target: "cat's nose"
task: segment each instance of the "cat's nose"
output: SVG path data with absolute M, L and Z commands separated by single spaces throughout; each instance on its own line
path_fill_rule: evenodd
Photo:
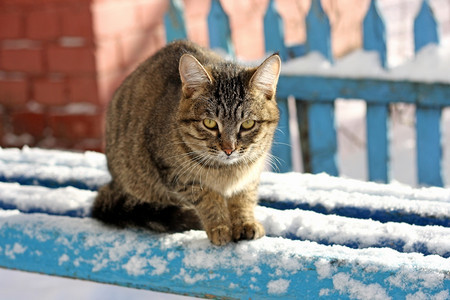
M 223 149 L 223 150 L 227 156 L 229 156 L 233 153 L 234 149 L 228 148 L 227 149 Z

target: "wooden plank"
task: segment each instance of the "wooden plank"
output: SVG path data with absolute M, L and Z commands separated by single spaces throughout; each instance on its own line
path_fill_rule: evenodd
M 185 26 L 183 1 L 179 0 L 169 0 L 169 8 L 167 12 L 164 16 L 164 23 L 166 35 L 166 39 L 167 43 L 180 39 L 187 39 L 187 34 Z
M 349 78 L 327 77 L 304 75 L 283 75 L 282 73 L 278 82 L 277 93 L 278 97 L 285 98 L 290 96 L 307 101 L 320 101 L 329 102 L 337 98 L 363 99 L 367 102 L 371 102 L 380 104 L 399 103 L 409 103 L 413 104 L 420 103 L 423 107 L 432 106 L 450 106 L 450 84 L 446 83 L 430 83 L 406 81 L 398 81 L 378 79 L 360 78 Z
M 107 283 L 130 287 L 195 296 L 249 299 L 271 299 L 275 297 L 284 299 L 317 298 L 320 294 L 324 299 L 355 298 L 355 292 L 350 286 L 375 288 L 380 296 L 402 298 L 419 292 L 428 295 L 441 295 L 450 289 L 450 279 L 448 275 L 448 261 L 443 257 L 401 253 L 390 249 L 352 249 L 344 247 L 319 245 L 315 243 L 266 237 L 252 242 L 242 242 L 222 247 L 211 246 L 204 232 L 194 231 L 178 234 L 156 234 L 135 230 L 119 230 L 105 226 L 94 220 L 37 214 L 29 215 L 3 213 L 0 217 L 0 266 L 15 269 Z M 382 259 L 389 254 L 389 260 Z
M 283 21 L 278 12 L 276 8 L 275 0 L 270 0 L 269 4 L 264 17 L 264 33 L 265 49 L 267 53 L 274 52 L 279 52 L 280 57 L 283 61 L 287 60 L 287 50 L 285 46 L 284 39 L 284 34 Z
M 418 180 L 419 184 L 424 185 L 443 186 L 441 165 L 442 157 L 441 132 L 440 124 L 441 120 L 441 108 L 425 108 L 417 105 L 416 110 L 416 128 L 417 158 Z
M 416 53 L 425 46 L 431 44 L 439 44 L 439 35 L 438 24 L 431 8 L 428 0 L 423 0 L 421 7 L 414 21 L 414 44 Z
M 230 55 L 234 55 L 234 51 L 231 39 L 231 32 L 229 23 L 229 19 L 222 7 L 219 0 L 211 0 L 211 8 L 207 18 L 208 22 L 209 41 L 209 45 L 211 49 L 221 49 Z
M 370 51 L 375 51 L 379 54 L 380 60 L 381 65 L 385 68 L 387 60 L 386 49 L 386 32 L 384 22 L 382 17 L 379 11 L 378 5 L 378 1 L 374 0 L 371 0 L 370 6 L 368 11 L 363 21 L 363 49 Z
M 312 52 L 316 51 L 323 55 L 323 56 L 332 63 L 333 59 L 331 48 L 331 34 L 330 23 L 328 17 L 324 11 L 321 4 L 321 0 L 312 0 L 311 3 L 310 9 L 306 17 L 306 32 L 307 38 L 306 43 L 307 51 Z
M 387 105 L 369 104 L 367 106 L 366 116 L 367 130 L 367 138 L 368 176 L 369 180 L 372 181 L 387 183 L 389 179 L 389 156 L 388 152 L 389 148 L 389 143 L 388 139 L 389 135 L 388 117 L 389 111 Z
M 318 173 L 325 172 L 334 176 L 338 176 L 338 170 L 336 161 L 337 151 L 337 142 L 335 126 L 334 106 L 334 102 L 329 103 L 310 103 L 308 110 L 308 118 L 309 138 L 311 165 L 312 173 Z

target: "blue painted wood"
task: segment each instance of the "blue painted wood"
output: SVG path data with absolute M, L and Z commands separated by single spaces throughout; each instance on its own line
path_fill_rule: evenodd
M 443 186 L 441 167 L 442 157 L 441 132 L 440 124 L 441 120 L 441 108 L 425 108 L 418 106 L 416 110 L 416 125 L 417 157 L 418 183 L 422 185 Z
M 234 55 L 234 51 L 231 39 L 231 32 L 229 23 L 229 19 L 227 15 L 223 9 L 219 0 L 211 0 L 211 8 L 208 17 L 209 43 L 211 49 L 221 49 L 230 55 Z
M 274 138 L 274 142 L 271 151 L 273 156 L 271 160 L 271 170 L 277 172 L 287 172 L 292 171 L 292 160 L 289 124 L 289 110 L 286 98 L 278 98 L 277 101 L 278 107 L 280 111 L 280 120 Z M 274 52 L 278 52 L 284 62 L 287 58 L 287 50 L 284 43 L 284 34 L 283 23 L 281 18 L 277 11 L 275 2 L 274 0 L 270 0 L 264 18 L 264 29 L 265 49 L 266 53 Z
M 375 51 L 379 54 L 381 66 L 386 67 L 386 31 L 383 19 L 379 13 L 378 2 L 377 0 L 371 0 L 370 6 L 368 11 L 363 21 L 363 48 L 368 51 Z
M 375 181 L 387 183 L 389 179 L 388 174 L 389 161 L 388 148 L 389 147 L 388 140 L 389 133 L 388 120 L 388 105 L 368 103 L 366 107 L 366 119 L 368 171 L 368 177 L 370 181 Z M 369 9 L 363 21 L 363 48 L 368 51 L 376 51 L 380 59 L 380 63 L 384 68 L 386 65 L 386 32 L 384 22 L 379 12 L 378 5 L 378 1 L 372 0 L 370 4 Z
M 333 248 L 308 242 L 292 241 L 268 237 L 252 242 L 243 242 L 222 247 L 211 246 L 203 232 L 190 232 L 182 234 L 156 234 L 133 230 L 119 230 L 101 225 L 95 220 L 42 215 L 20 215 L 0 217 L 0 263 L 2 267 L 88 280 L 157 291 L 205 297 L 228 297 L 246 299 L 271 299 L 275 298 L 295 299 L 299 297 L 315 299 L 320 295 L 325 299 L 348 299 L 356 297 L 351 287 L 343 288 L 336 281 L 353 282 L 358 286 L 377 287 L 377 291 L 394 298 L 402 298 L 419 292 L 431 296 L 445 293 L 450 287 L 450 278 L 446 276 L 448 263 L 442 258 L 429 259 L 422 256 L 402 254 L 392 250 L 378 249 L 365 250 L 342 248 L 334 252 Z M 390 253 L 389 263 L 372 258 Z M 439 278 L 437 285 L 417 278 Z M 430 265 L 426 262 L 439 260 L 443 263 Z M 401 284 L 395 284 L 395 278 L 401 278 Z
M 308 111 L 308 119 L 309 137 L 310 153 L 312 173 L 316 174 L 317 173 L 325 172 L 333 176 L 338 176 L 338 169 L 336 160 L 337 150 L 337 142 L 335 126 L 334 102 L 329 103 L 315 103 L 310 105 Z
M 432 43 L 439 44 L 439 35 L 438 24 L 435 18 L 432 10 L 429 4 L 429 0 L 423 0 L 421 8 L 419 12 L 414 21 L 414 39 L 415 51 L 416 53 L 422 48 L 427 45 Z
M 287 46 L 287 49 L 288 57 L 293 58 L 299 57 L 305 55 L 307 51 L 306 46 L 305 44 L 296 44 L 298 45 L 293 45 Z
M 287 56 L 287 50 L 285 46 L 284 39 L 284 32 L 283 21 L 278 12 L 276 7 L 275 0 L 270 0 L 269 4 L 264 17 L 264 33 L 265 47 L 266 53 L 274 52 L 278 52 L 282 61 L 286 61 L 288 57 Z
M 333 61 L 331 46 L 331 33 L 329 20 L 322 7 L 320 0 L 312 0 L 310 10 L 306 17 L 306 27 L 307 39 L 306 44 L 308 52 L 316 51 L 320 53 L 327 59 L 331 62 Z
M 286 98 L 277 98 L 277 104 L 280 111 L 280 120 L 276 131 L 274 136 L 274 140 L 271 152 L 274 157 L 271 160 L 271 170 L 275 172 L 281 172 L 281 173 L 293 171 L 292 164 L 292 148 L 290 139 L 289 118 L 289 112 L 287 100 Z
M 320 244 L 302 241 L 302 233 L 280 237 L 265 237 L 257 241 L 233 243 L 224 247 L 212 247 L 203 231 L 193 231 L 175 234 L 158 234 L 136 229 L 118 229 L 106 226 L 90 218 L 76 218 L 43 214 L 23 214 L 13 211 L 5 212 L 0 209 L 0 266 L 8 268 L 95 281 L 137 288 L 205 297 L 221 297 L 267 299 L 279 298 L 288 299 L 306 298 L 347 299 L 356 297 L 354 290 L 336 282 L 352 283 L 359 287 L 377 287 L 378 292 L 385 293 L 386 297 L 403 298 L 420 292 L 428 296 L 438 295 L 442 297 L 450 287 L 450 279 L 447 275 L 450 268 L 446 259 L 448 252 L 431 257 L 397 252 L 391 249 L 350 249 L 362 247 L 388 247 L 401 250 L 404 246 L 405 241 L 387 237 L 369 245 L 359 245 L 349 239 L 341 242 L 345 247 L 335 245 L 331 247 L 325 245 L 335 243 L 319 237 Z M 83 193 L 87 198 L 76 207 L 70 204 L 64 212 L 57 206 L 49 206 L 50 210 L 43 209 L 39 212 L 58 214 L 70 214 L 77 210 L 76 216 L 86 216 L 93 192 L 71 188 L 59 191 L 72 200 L 71 194 Z M 38 164 L 54 170 L 55 166 L 72 168 L 85 167 L 87 172 L 107 169 L 97 164 L 90 166 L 89 160 L 83 161 L 82 153 L 76 164 L 60 163 L 52 165 L 32 156 L 34 152 L 29 150 L 25 162 Z M 52 193 L 49 188 L 16 186 L 17 189 L 25 188 L 36 197 L 49 197 Z M 435 250 L 419 244 L 407 246 L 414 251 L 428 254 Z M 269 205 L 290 205 L 295 209 L 303 205 L 293 201 L 269 201 Z M 0 153 L 0 161 L 7 157 L 18 164 L 23 156 L 19 153 L 15 156 L 10 153 Z M 361 219 L 376 216 L 381 212 L 369 209 L 367 216 L 361 206 Z M 359 208 L 350 206 L 331 209 L 347 214 Z M 324 187 L 317 193 L 334 193 L 337 187 L 332 184 Z M 266 178 L 266 185 L 274 184 L 279 179 Z M 10 187 L 1 186 L 0 191 L 0 204 L 3 199 L 2 192 Z M 14 194 L 25 197 L 25 193 L 4 193 L 9 198 Z M 342 191 L 355 187 L 338 184 Z M 88 180 L 80 173 L 75 173 L 80 181 Z M 311 202 L 314 209 L 320 206 L 316 199 Z M 389 254 L 389 261 L 375 258 Z M 430 284 L 429 278 L 435 278 L 434 284 Z M 293 176 L 298 174 L 279 175 L 278 176 Z M 400 210 L 400 215 L 409 213 Z M 315 181 L 311 177 L 312 189 Z M 444 220 L 448 226 L 448 215 Z M 429 214 L 425 218 L 434 218 Z M 52 195 L 60 200 L 59 195 Z
M 291 96 L 309 101 L 313 101 L 332 102 L 335 98 L 363 99 L 367 102 L 380 104 L 399 103 L 408 103 L 415 104 L 420 103 L 423 107 L 450 106 L 450 84 L 446 83 L 430 83 L 363 78 L 348 78 L 326 77 L 303 75 L 297 75 L 295 76 L 282 74 L 278 82 L 277 93 L 278 97 L 287 97 Z
M 316 103 L 313 101 L 308 107 L 308 117 L 309 155 L 311 160 L 310 164 L 313 173 L 326 172 L 331 175 L 338 175 L 336 160 L 337 144 L 334 123 L 334 103 Z M 332 63 L 333 59 L 331 48 L 331 33 L 329 20 L 322 7 L 320 0 L 312 0 L 310 9 L 306 17 L 306 25 L 307 39 L 306 44 L 308 52 L 316 51 L 320 53 Z M 294 95 L 298 99 L 305 99 L 306 95 Z M 329 98 L 330 102 L 336 98 Z M 285 88 L 281 85 L 281 90 Z
M 185 26 L 184 12 L 182 0 L 169 0 L 169 8 L 164 17 L 164 23 L 166 34 L 166 39 L 167 43 L 180 39 L 187 39 L 187 34 Z
M 388 183 L 389 179 L 389 156 L 388 151 L 389 147 L 388 132 L 389 132 L 388 121 L 389 110 L 387 105 L 367 103 L 367 110 L 366 120 L 367 128 L 367 148 L 369 181 Z

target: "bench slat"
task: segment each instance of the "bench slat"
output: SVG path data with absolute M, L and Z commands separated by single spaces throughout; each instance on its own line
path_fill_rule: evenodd
M 0 217 L 0 265 L 4 267 L 61 276 L 70 277 L 158 291 L 206 297 L 214 296 L 218 297 L 272 299 L 276 296 L 285 299 L 296 299 L 300 290 L 303 297 L 314 298 L 323 295 L 330 299 L 341 297 L 356 297 L 354 287 L 370 289 L 376 288 L 377 293 L 387 296 L 404 298 L 420 291 L 429 295 L 443 295 L 450 287 L 450 279 L 446 274 L 450 266 L 448 260 L 441 257 L 399 253 L 390 249 L 352 249 L 340 246 L 325 246 L 314 243 L 266 237 L 253 242 L 242 242 L 224 247 L 211 246 L 204 232 L 194 231 L 181 234 L 154 234 L 133 230 L 116 230 L 102 225 L 95 220 L 43 215 L 26 215 L 9 213 Z

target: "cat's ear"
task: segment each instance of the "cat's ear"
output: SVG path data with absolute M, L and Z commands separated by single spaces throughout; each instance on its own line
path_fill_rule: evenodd
M 186 97 L 191 97 L 194 92 L 207 84 L 212 84 L 212 79 L 208 72 L 195 57 L 189 54 L 185 54 L 180 58 L 179 65 L 179 70 L 180 76 L 182 83 L 182 90 Z
M 281 60 L 278 54 L 274 54 L 267 58 L 257 69 L 250 80 L 250 84 L 255 88 L 259 90 L 264 93 L 267 99 L 272 99 L 276 91 L 276 87 L 278 80 L 281 68 Z

